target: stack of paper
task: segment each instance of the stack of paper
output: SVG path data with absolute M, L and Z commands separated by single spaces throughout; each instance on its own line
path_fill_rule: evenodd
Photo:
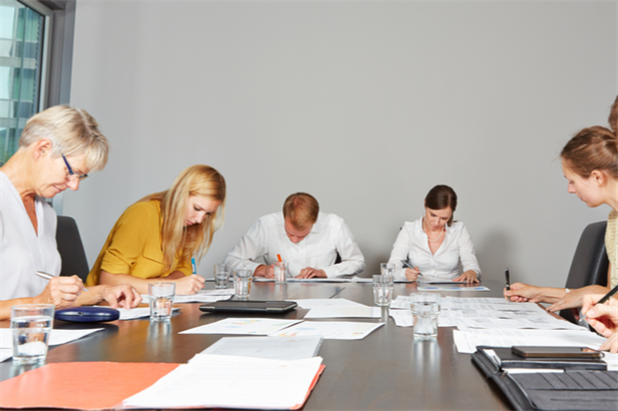
M 287 361 L 256 358 L 199 354 L 187 364 L 181 365 L 145 390 L 123 401 L 124 408 L 186 408 L 190 407 L 209 408 L 219 408 L 297 409 L 303 405 L 323 368 L 321 356 L 303 360 Z
M 296 360 L 310 358 L 316 356 L 323 340 L 321 336 L 308 336 L 306 337 L 287 338 L 275 337 L 224 337 L 203 351 L 202 354 L 227 355 L 260 358 L 284 360 Z

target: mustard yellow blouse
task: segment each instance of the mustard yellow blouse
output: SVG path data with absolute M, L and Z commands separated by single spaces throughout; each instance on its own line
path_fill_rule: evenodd
M 174 271 L 180 271 L 187 275 L 192 275 L 191 264 L 190 260 L 179 262 L 176 256 L 171 270 L 164 272 L 163 267 L 163 254 L 161 246 L 161 233 L 162 221 L 160 201 L 156 200 L 135 203 L 125 210 L 112 229 L 86 281 L 86 286 L 91 286 L 99 284 L 101 270 L 114 274 L 127 274 L 145 279 L 157 277 L 166 277 Z

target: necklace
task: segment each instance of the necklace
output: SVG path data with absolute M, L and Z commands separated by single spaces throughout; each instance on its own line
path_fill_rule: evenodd
M 429 236 L 428 232 L 431 231 L 428 229 L 430 228 L 426 226 L 425 220 L 423 218 L 423 223 L 425 227 L 427 227 L 427 231 L 426 233 L 428 240 L 428 242 L 432 243 L 438 241 L 442 236 L 445 230 L 444 231 L 444 226 L 443 226 L 441 231 L 436 238 L 432 239 L 429 238 Z

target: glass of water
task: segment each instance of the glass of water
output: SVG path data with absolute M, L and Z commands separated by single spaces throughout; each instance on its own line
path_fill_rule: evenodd
M 175 283 L 171 282 L 158 282 L 154 283 L 149 283 L 149 294 L 150 316 L 150 322 L 157 322 L 170 321 L 172 312 L 174 296 L 175 296 Z
M 414 324 L 414 339 L 422 341 L 429 340 L 436 340 L 438 331 L 438 318 L 440 310 L 440 295 L 435 293 L 420 293 L 411 295 L 411 308 Z
M 251 270 L 242 269 L 234 271 L 234 287 L 236 299 L 241 300 L 245 300 L 249 299 L 251 285 L 252 275 L 253 274 Z
M 215 289 L 225 289 L 228 287 L 228 283 L 230 274 L 226 265 L 224 264 L 214 264 L 214 271 Z
M 286 282 L 287 270 L 288 264 L 285 262 L 280 262 L 278 261 L 273 264 L 274 272 L 274 278 L 276 283 L 281 284 L 282 284 Z
M 374 303 L 378 306 L 382 306 L 386 307 L 390 306 L 392 298 L 393 289 L 389 282 L 390 278 L 380 275 L 373 275 L 373 283 Z
M 54 305 L 48 304 L 30 304 L 26 305 L 16 305 L 11 308 L 11 327 L 13 335 L 13 363 L 17 365 L 28 364 L 33 364 L 45 362 L 49 343 L 49 338 L 53 326 L 54 310 Z

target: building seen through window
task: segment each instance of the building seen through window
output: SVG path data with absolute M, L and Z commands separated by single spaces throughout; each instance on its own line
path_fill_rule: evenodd
M 42 85 L 45 63 L 43 59 L 44 55 L 45 27 L 45 16 L 29 7 L 15 0 L 3 0 L 0 6 L 0 166 L 4 164 L 18 148 L 18 140 L 27 120 L 41 109 L 42 94 L 43 90 Z

